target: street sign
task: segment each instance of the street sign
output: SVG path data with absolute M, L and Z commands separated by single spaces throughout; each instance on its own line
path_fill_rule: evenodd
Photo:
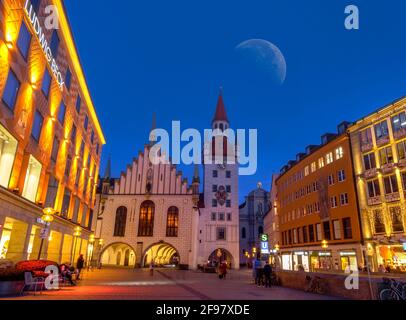
M 49 229 L 47 228 L 42 228 L 40 234 L 40 238 L 43 239 L 47 239 L 49 236 Z
M 269 236 L 266 234 L 262 234 L 260 238 L 261 240 L 261 254 L 268 255 L 269 255 L 269 244 L 268 239 L 269 241 Z

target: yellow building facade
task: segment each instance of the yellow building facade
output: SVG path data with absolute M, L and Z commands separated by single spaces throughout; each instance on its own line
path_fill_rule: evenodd
M 5 0 L 0 3 L 0 226 L 0 258 L 15 261 L 40 258 L 61 262 L 75 260 L 80 253 L 87 254 L 101 152 L 105 139 L 93 104 L 74 42 L 62 0 Z M 41 219 L 44 208 L 53 208 L 55 212 L 54 220 L 49 224 Z
M 405 250 L 406 236 L 405 231 L 406 193 L 406 115 L 405 111 L 406 97 L 395 102 L 357 121 L 349 130 L 351 141 L 359 203 L 363 234 L 366 244 L 367 252 L 372 269 L 376 271 L 381 267 L 389 267 L 393 270 L 406 271 L 406 254 Z

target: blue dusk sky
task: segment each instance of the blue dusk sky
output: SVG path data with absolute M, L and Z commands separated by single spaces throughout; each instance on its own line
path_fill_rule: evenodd
M 262 1 L 184 0 L 166 1 L 126 0 L 122 1 L 71 0 L 65 1 L 71 25 L 93 99 L 108 143 L 103 149 L 102 174 L 109 154 L 112 159 L 112 174 L 117 177 L 148 140 L 153 111 L 157 116 L 157 126 L 170 130 L 172 120 L 180 120 L 183 129 L 194 128 L 202 130 L 211 126 L 220 86 L 224 87 L 224 99 L 232 128 L 258 130 L 258 170 L 255 176 L 240 177 L 240 199 L 262 181 L 265 189 L 270 189 L 271 175 L 310 144 L 318 144 L 323 133 L 336 131 L 336 126 L 343 120 L 354 121 L 406 94 L 406 60 L 405 23 L 406 3 L 402 0 L 374 1 L 308 0 Z M 241 67 L 242 61 L 235 48 L 242 42 L 250 39 L 264 39 L 276 45 L 284 55 L 287 65 L 287 78 L 282 86 L 275 86 L 259 69 L 251 70 Z M 351 4 L 357 5 L 360 11 L 360 30 L 345 30 L 345 7 Z M 190 181 L 193 169 L 180 166 Z

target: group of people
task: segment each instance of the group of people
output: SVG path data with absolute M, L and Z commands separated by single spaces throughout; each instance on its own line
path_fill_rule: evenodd
M 70 285 L 75 286 L 76 284 L 77 283 L 73 280 L 73 276 L 76 272 L 76 281 L 81 280 L 80 278 L 81 272 L 84 267 L 85 262 L 84 259 L 83 254 L 80 254 L 80 255 L 76 263 L 76 269 L 69 263 L 65 263 L 60 265 L 60 268 L 61 274 L 63 278 L 64 279 L 70 283 Z
M 273 273 L 272 267 L 267 260 L 265 264 L 258 259 L 255 259 L 252 266 L 253 268 L 253 274 L 254 282 L 258 287 L 262 286 L 266 288 L 270 288 L 272 284 L 272 271 Z

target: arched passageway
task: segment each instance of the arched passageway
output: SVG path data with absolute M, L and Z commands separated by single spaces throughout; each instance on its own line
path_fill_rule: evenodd
M 148 267 L 153 260 L 155 266 L 160 267 L 175 267 L 179 264 L 180 260 L 179 254 L 175 248 L 171 245 L 167 243 L 158 243 L 151 246 L 145 251 L 143 261 L 143 266 Z
M 115 243 L 106 247 L 103 252 L 101 256 L 101 262 L 103 266 L 131 267 L 134 267 L 136 262 L 136 256 L 134 250 L 128 245 L 124 243 Z
M 234 262 L 233 256 L 226 250 L 221 248 L 217 248 L 219 249 L 214 250 L 208 258 L 208 261 L 209 265 L 217 267 L 218 266 L 222 263 L 226 262 L 227 263 L 227 267 L 230 268 L 235 267 Z

